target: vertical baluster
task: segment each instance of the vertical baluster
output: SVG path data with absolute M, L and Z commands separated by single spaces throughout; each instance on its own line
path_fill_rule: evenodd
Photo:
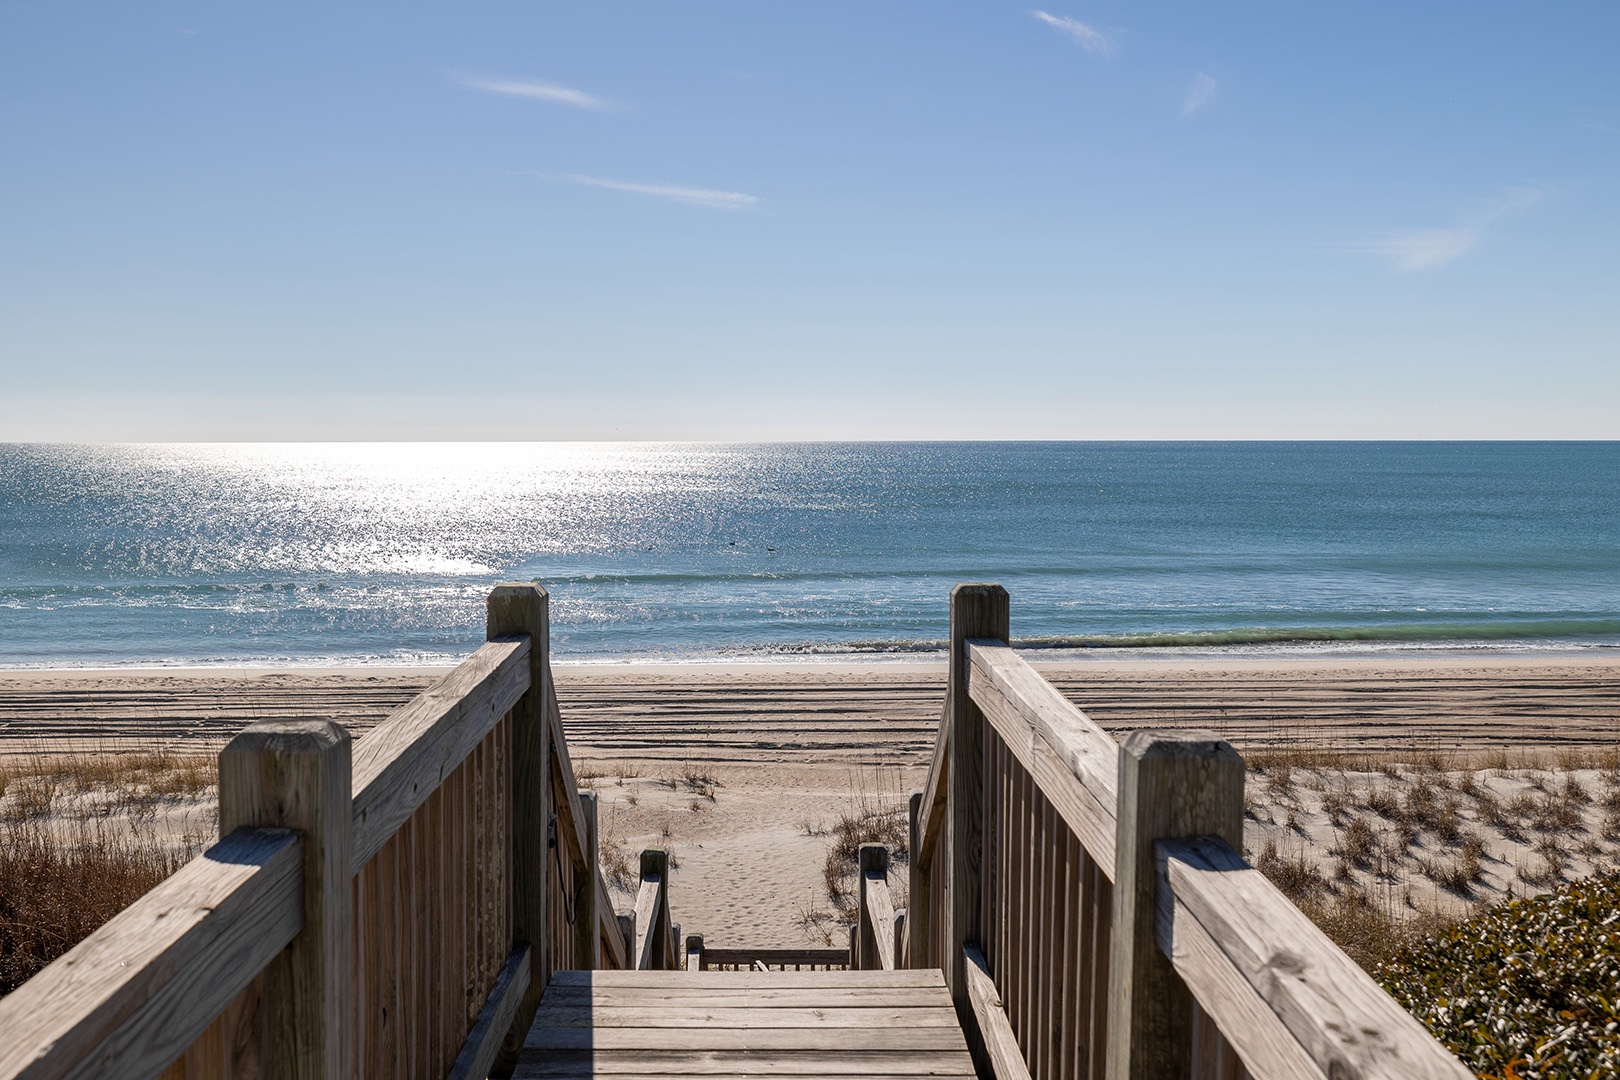
M 1041 968 L 1041 997 L 1038 1023 L 1040 1076 L 1044 1080 L 1056 1080 L 1060 1055 L 1057 1046 L 1060 1023 L 1058 1011 L 1061 1004 L 1061 867 L 1056 854 L 1057 830 L 1062 827 L 1050 802 L 1043 795 L 1039 855 L 1042 865 Z
M 1090 899 L 1092 934 L 1090 970 L 1091 980 L 1090 1000 L 1092 1037 L 1091 1042 L 1092 1061 L 1090 1075 L 1098 1078 L 1105 1077 L 1109 1034 L 1109 990 L 1112 961 L 1111 945 L 1112 939 L 1113 886 L 1104 873 L 1103 868 L 1087 855 L 1086 859 Z
M 1031 943 L 1030 930 L 1030 882 L 1032 866 L 1029 851 L 1031 836 L 1031 778 L 1020 766 L 1017 771 L 1018 785 L 1017 882 L 1016 893 L 1017 926 L 1013 951 L 1017 959 L 1012 973 L 1014 980 L 1014 1002 L 1011 1007 L 1014 1027 L 1018 1034 L 1021 1052 L 1027 1060 L 1031 1035 L 1029 970 Z
M 907 926 L 907 966 L 911 968 L 925 968 L 931 966 L 928 951 L 932 906 L 928 876 L 921 862 L 925 807 L 921 804 L 925 793 L 914 790 L 909 799 L 910 830 L 909 835 Z
M 1063 905 L 1063 936 L 1061 954 L 1063 958 L 1063 986 L 1059 1025 L 1062 1050 L 1060 1073 L 1066 1080 L 1076 1080 L 1079 1074 L 1079 1052 L 1084 1033 L 1078 1022 L 1078 995 L 1080 983 L 1080 955 L 1079 898 L 1082 887 L 1078 839 L 1065 828 L 1062 841 L 1062 859 L 1064 884 Z
M 1053 1006 L 1058 998 L 1055 961 L 1059 956 L 1055 914 L 1059 907 L 1055 903 L 1056 860 L 1053 856 L 1053 814 L 1046 794 L 1042 793 L 1040 801 L 1040 842 L 1035 849 L 1040 865 L 1040 889 L 1035 893 L 1040 899 L 1040 943 L 1035 950 L 1035 961 L 1040 971 L 1037 982 L 1040 987 L 1035 1024 L 1038 1035 L 1035 1045 L 1037 1055 L 1030 1070 L 1042 1080 L 1051 1080 L 1051 1028 L 1053 1024 Z

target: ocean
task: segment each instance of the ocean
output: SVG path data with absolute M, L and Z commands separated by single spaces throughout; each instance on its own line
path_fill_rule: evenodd
M 1292 653 L 1467 649 L 1572 651 L 1620 649 L 1620 443 L 1088 443 L 0 445 L 0 666 L 412 664 L 455 661 L 482 640 L 483 595 L 498 580 L 538 580 L 551 591 L 554 655 L 578 661 L 765 660 L 937 655 L 947 630 L 948 592 L 957 581 L 1000 581 L 1011 593 L 1014 642 L 1043 649 Z

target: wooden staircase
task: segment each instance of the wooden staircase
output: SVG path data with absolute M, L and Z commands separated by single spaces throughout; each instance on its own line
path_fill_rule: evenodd
M 894 971 L 844 970 L 800 971 L 557 971 L 548 985 L 514 1077 L 555 1079 L 628 1076 L 732 1078 L 755 1077 L 972 1078 L 974 1069 L 951 998 L 939 969 Z

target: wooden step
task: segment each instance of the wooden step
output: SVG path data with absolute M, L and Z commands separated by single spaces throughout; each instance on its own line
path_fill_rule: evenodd
M 966 1044 L 939 970 L 884 972 L 835 970 L 831 971 L 557 972 L 546 992 L 514 1076 L 555 1080 L 604 1076 L 700 1076 L 712 1080 L 752 1077 L 952 1077 L 964 1080 L 974 1075 Z

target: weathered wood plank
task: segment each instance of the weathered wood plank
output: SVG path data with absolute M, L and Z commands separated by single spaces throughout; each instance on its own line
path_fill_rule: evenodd
M 846 949 L 824 948 L 716 948 L 705 945 L 703 952 L 703 963 L 705 967 L 738 965 L 751 966 L 758 959 L 770 966 L 793 965 L 828 965 L 847 966 L 848 954 Z
M 1117 804 L 1118 744 L 1002 642 L 968 642 L 971 665 L 970 694 L 996 732 L 1095 860 L 1111 871 L 1114 861 Z
M 649 880 L 644 873 L 637 896 L 634 913 L 636 932 L 634 954 L 636 959 L 635 966 L 638 970 L 655 970 L 658 966 L 659 955 L 655 947 L 661 883 L 660 879 Z
M 900 943 L 902 954 L 896 964 L 896 968 L 926 965 L 925 949 L 928 938 L 928 894 L 930 886 L 926 870 L 920 862 L 921 834 L 925 824 L 921 818 L 924 795 L 923 791 L 913 791 L 908 800 L 909 821 L 908 850 L 911 854 L 907 862 L 909 910 L 903 938 Z
M 897 1008 L 868 1002 L 851 1007 L 818 1004 L 811 1006 L 757 1009 L 747 1005 L 729 1007 L 709 1006 L 695 1002 L 683 1007 L 663 1007 L 593 1003 L 575 1008 L 547 1003 L 540 1017 L 544 1025 L 560 1028 L 686 1028 L 698 1026 L 729 1030 L 833 1028 L 852 1029 L 883 1028 L 959 1028 L 955 1010 L 936 1001 L 929 1005 Z
M 948 695 L 941 715 L 927 778 L 923 789 L 920 841 L 913 849 L 917 862 L 926 867 L 931 865 L 935 848 L 943 827 L 948 785 L 950 722 L 950 699 Z
M 1221 1013 L 1226 1003 L 1213 994 L 1215 985 L 1240 1000 L 1239 989 L 1221 969 L 1234 970 L 1325 1076 L 1382 1080 L 1413 1076 L 1466 1078 L 1470 1073 L 1256 870 L 1246 865 L 1230 844 L 1198 839 L 1158 845 L 1160 894 L 1175 906 L 1159 914 L 1158 941 L 1174 959 L 1178 940 L 1184 944 L 1177 969 L 1190 986 L 1201 983 L 1208 991 L 1199 998 L 1224 1031 L 1234 1032 L 1233 1046 L 1258 1078 L 1283 1075 L 1249 1055 L 1245 1029 L 1236 1026 L 1242 1017 L 1252 1017 L 1253 1007 L 1232 1016 L 1232 1027 Z M 1193 931 L 1193 922 L 1204 934 L 1201 942 Z
M 583 862 L 587 840 L 583 821 L 576 811 L 580 794 L 569 754 L 553 680 L 548 678 L 545 708 L 547 728 L 551 742 L 553 783 L 558 786 L 555 793 L 558 816 L 557 830 L 559 843 L 565 844 L 569 855 L 575 862 Z
M 759 1028 L 685 1027 L 658 1029 L 656 1044 L 669 1050 L 794 1051 L 823 1052 L 847 1049 L 851 1040 L 847 1028 Z M 649 1041 L 645 1028 L 631 1027 L 600 1028 L 547 1026 L 542 1016 L 528 1034 L 525 1050 L 620 1050 L 645 1048 Z M 893 1051 L 964 1051 L 963 1032 L 954 1026 L 887 1028 L 882 1039 L 883 1048 Z
M 858 853 L 858 927 L 857 967 L 868 970 L 894 970 L 894 911 L 887 880 L 889 853 L 882 844 L 862 844 Z
M 731 1080 L 746 1077 L 859 1077 L 879 1080 L 883 1078 L 945 1077 L 969 1079 L 974 1076 L 965 1054 L 942 1052 L 888 1052 L 875 1048 L 824 1052 L 809 1060 L 801 1054 L 758 1051 L 743 1057 L 721 1051 L 674 1051 L 666 1049 L 554 1051 L 543 1058 L 527 1057 L 514 1075 L 515 1080 L 565 1080 L 576 1077 L 607 1076 L 701 1076 L 713 1080 Z
M 546 720 L 546 704 L 550 690 L 549 641 L 549 596 L 545 590 L 528 582 L 497 585 L 486 600 L 486 638 L 493 640 L 515 635 L 528 636 L 527 689 L 509 704 L 511 737 L 505 763 L 510 772 L 510 798 L 506 837 L 511 860 L 509 867 L 511 946 L 526 943 L 532 947 L 531 977 L 494 1069 L 505 1073 L 516 1063 L 525 1035 L 552 970 L 549 936 L 550 817 L 553 807 L 551 788 L 550 735 Z
M 568 966 L 581 969 L 593 969 L 600 966 L 600 916 L 597 904 L 600 878 L 598 809 L 596 794 L 587 792 L 577 794 L 585 846 L 581 863 L 575 867 L 576 885 L 573 899 L 575 920 L 572 963 Z
M 1030 1073 L 1019 1050 L 1018 1043 L 983 955 L 978 949 L 970 947 L 967 951 L 967 965 L 968 993 L 974 1019 L 977 1023 L 979 1037 L 984 1046 L 995 1080 L 1030 1080 Z
M 330 720 L 275 720 L 254 722 L 221 751 L 218 768 L 219 827 L 223 835 L 241 828 L 281 827 L 303 832 L 303 928 L 286 949 L 267 966 L 261 1013 L 262 1061 L 268 1075 L 293 1078 L 346 1077 L 354 1073 L 355 1049 L 353 1021 L 355 1011 L 351 789 L 351 741 L 348 733 Z
M 1189 730 L 1173 732 L 1133 732 L 1119 747 L 1119 826 L 1115 866 L 1109 996 L 1107 1080 L 1156 1080 L 1190 1072 L 1192 1003 L 1188 990 L 1157 941 L 1156 925 L 1158 882 L 1155 841 L 1208 835 L 1242 845 L 1244 773 L 1243 759 L 1212 731 Z
M 752 1080 L 764 1076 L 790 1075 L 805 1080 L 834 1080 L 856 1074 L 867 1080 L 910 1080 L 919 1075 L 953 1077 L 962 1080 L 973 1080 L 974 1074 L 970 1072 L 936 1070 L 920 1073 L 913 1071 L 896 1071 L 909 1065 L 911 1055 L 872 1055 L 852 1068 L 837 1066 L 838 1071 L 831 1071 L 802 1064 L 790 1070 L 757 1070 L 747 1061 L 741 1065 L 749 1071 L 737 1072 L 735 1063 L 724 1072 L 686 1070 L 673 1063 L 661 1071 L 607 1069 L 600 1067 L 614 1056 L 593 1054 L 574 1057 L 578 1063 L 571 1070 L 547 1072 L 543 1074 L 523 1070 L 514 1075 L 521 1077 L 541 1075 L 569 1080 L 589 1080 L 600 1075 L 618 1075 L 628 1071 L 640 1076 L 702 1076 L 709 1080 Z
M 448 1080 L 485 1080 L 489 1075 L 491 1066 L 500 1051 L 503 1038 L 511 1026 L 531 978 L 532 948 L 525 943 L 514 950 L 502 968 L 482 1008 L 448 1074 Z
M 600 921 L 600 959 L 604 968 L 622 970 L 631 967 L 620 925 L 605 884 L 598 875 L 596 881 L 596 903 Z
M 937 969 L 913 969 L 893 972 L 862 972 L 843 970 L 815 971 L 708 971 L 681 974 L 677 981 L 670 974 L 653 971 L 557 971 L 551 985 L 611 989 L 621 987 L 668 988 L 671 993 L 701 992 L 712 989 L 748 990 L 770 988 L 885 987 L 944 987 L 942 973 Z
M 34 1080 L 109 1074 L 132 1077 L 155 1077 L 174 1061 L 286 946 L 303 926 L 303 844 L 297 835 L 281 828 L 233 831 L 0 1001 L 0 1078 Z
M 949 862 L 944 949 L 942 967 L 959 1015 L 965 1020 L 970 1015 L 963 956 L 965 946 L 982 941 L 984 930 L 982 904 L 983 808 L 983 714 L 970 696 L 968 644 L 973 638 L 1006 641 L 1009 636 L 1009 603 L 1007 590 L 996 584 L 960 584 L 952 589 L 950 608 L 950 650 L 948 683 L 950 742 L 946 823 Z
M 565 986 L 554 984 L 547 992 L 544 1001 L 546 1008 L 632 1007 L 650 1009 L 684 1009 L 696 1007 L 773 1009 L 778 1008 L 840 1007 L 845 1008 L 883 1007 L 906 1008 L 932 1007 L 940 1004 L 938 987 L 829 987 L 825 988 L 773 987 L 745 990 L 695 986 L 688 988 L 664 987 L 599 987 Z
M 1225 1026 L 1240 1034 L 1244 1049 L 1240 1056 L 1258 1080 L 1294 1080 L 1325 1080 L 1325 1075 L 1268 1006 L 1184 905 L 1178 903 L 1161 877 L 1158 932 L 1161 947 L 1167 954 L 1196 1001 L 1214 1006 L 1202 1008 L 1204 1025 Z M 1195 1014 L 1194 1055 L 1213 1041 L 1197 1032 L 1199 1017 Z
M 526 639 L 492 640 L 415 699 L 399 709 L 355 743 L 353 753 L 353 866 L 363 867 L 528 689 L 530 676 L 530 642 Z

